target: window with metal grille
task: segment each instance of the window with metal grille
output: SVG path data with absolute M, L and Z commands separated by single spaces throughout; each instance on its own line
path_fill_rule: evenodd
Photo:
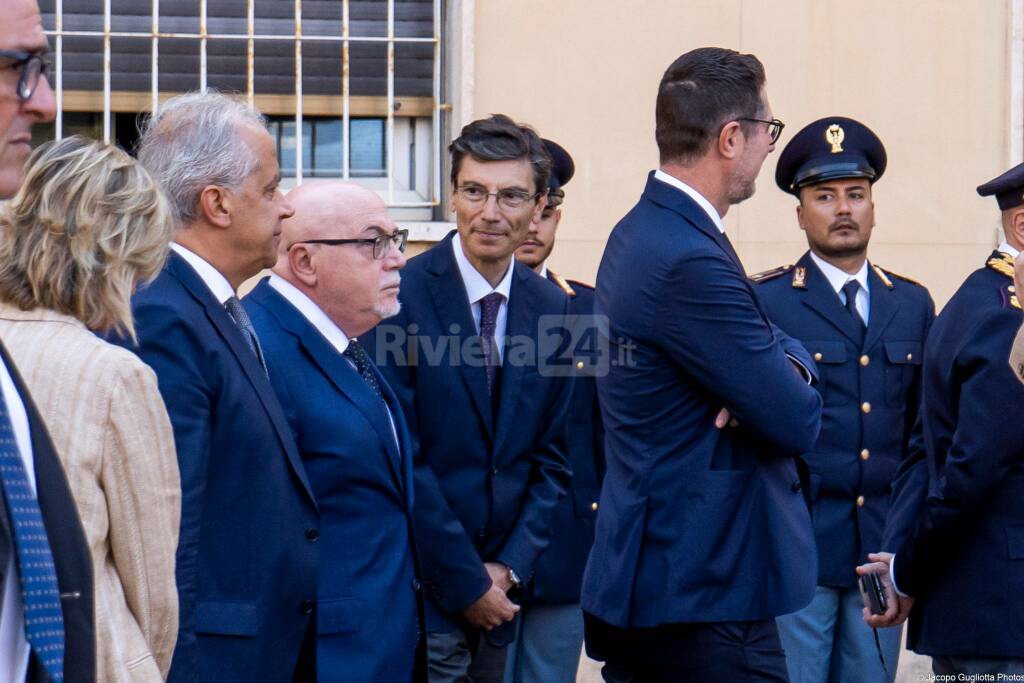
M 116 142 L 130 150 L 137 138 L 136 118 L 175 94 L 209 87 L 244 97 L 270 117 L 286 187 L 310 177 L 350 178 L 377 190 L 402 219 L 430 221 L 441 199 L 441 0 L 40 0 L 44 26 L 50 36 L 58 114 L 52 127 L 37 126 L 40 138 L 59 137 L 77 132 Z

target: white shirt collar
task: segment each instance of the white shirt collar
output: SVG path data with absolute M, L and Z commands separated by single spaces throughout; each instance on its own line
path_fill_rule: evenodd
M 318 305 L 303 292 L 277 274 L 272 274 L 269 279 L 269 285 L 285 298 L 339 353 L 344 353 L 349 344 L 349 338 L 327 315 Z
M 548 275 L 548 269 L 546 265 L 546 260 L 541 266 L 541 270 L 539 271 L 539 275 L 544 278 L 547 279 Z
M 858 272 L 852 275 L 842 270 L 821 258 L 812 251 L 810 253 L 811 258 L 825 276 L 834 290 L 837 294 L 841 291 L 843 286 L 851 279 L 857 280 L 861 288 L 866 292 L 870 292 L 868 272 L 868 261 L 865 260 Z
M 1006 241 L 1005 240 L 998 246 L 997 250 L 1001 252 L 1009 254 L 1011 257 L 1016 258 L 1020 252 Z
M 492 292 L 498 292 L 504 296 L 506 303 L 509 299 L 512 277 L 515 261 L 512 256 L 506 272 L 502 279 L 497 286 L 492 288 L 490 284 L 472 265 L 464 253 L 459 234 L 456 232 L 452 240 L 453 251 L 467 294 L 470 305 L 475 304 Z
M 210 290 L 219 303 L 224 304 L 232 297 L 236 296 L 235 291 L 226 278 L 208 262 L 197 254 L 176 242 L 172 242 L 170 246 L 177 253 L 192 267 Z
M 712 204 L 702 195 L 696 190 L 684 182 L 658 168 L 654 173 L 654 178 L 676 188 L 682 191 L 694 200 L 708 215 L 719 230 L 723 233 L 725 232 L 725 226 L 722 218 Z

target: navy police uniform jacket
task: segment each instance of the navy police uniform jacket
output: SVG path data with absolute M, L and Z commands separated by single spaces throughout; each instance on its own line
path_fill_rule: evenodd
M 265 278 L 243 301 L 261 343 L 270 378 L 291 427 L 319 506 L 321 523 L 311 534 L 321 549 L 316 619 L 318 676 L 320 680 L 411 682 L 424 666 L 418 661 L 421 605 L 412 534 L 413 483 L 410 439 L 397 399 L 381 376 L 376 378 L 391 415 L 351 363 Z
M 894 484 L 894 507 L 886 530 L 887 548 L 895 551 L 894 570 L 897 588 L 916 599 L 909 620 L 907 646 L 920 654 L 1001 658 L 1024 658 L 1024 397 L 1024 388 L 1007 363 L 1012 341 L 1021 324 L 1021 313 L 1012 279 L 1013 259 L 997 252 L 989 258 L 989 265 L 971 274 L 936 319 L 926 345 L 923 373 L 921 421 L 924 443 L 905 464 Z
M 572 475 L 568 495 L 559 501 L 554 515 L 552 538 L 548 547 L 537 560 L 534 580 L 528 591 L 528 601 L 537 604 L 571 604 L 579 602 L 581 584 L 585 563 L 593 541 L 601 481 L 604 473 L 603 430 L 596 390 L 594 353 L 597 349 L 597 327 L 593 318 L 594 288 L 574 280 L 565 280 L 549 269 L 546 276 L 569 297 L 570 328 L 573 332 L 571 345 L 566 351 L 570 354 L 574 378 L 568 421 L 568 452 Z
M 402 272 L 401 311 L 362 338 L 368 353 L 374 356 L 400 401 L 414 439 L 415 531 L 423 572 L 427 632 L 446 633 L 466 625 L 460 613 L 480 598 L 492 585 L 483 562 L 499 562 L 513 569 L 525 584 L 533 577 L 537 558 L 550 542 L 555 507 L 566 491 L 570 477 L 565 440 L 572 379 L 541 371 L 535 355 L 541 325 L 563 319 L 567 309 L 566 296 L 523 264 L 515 262 L 507 313 L 507 342 L 502 356 L 497 395 L 490 397 L 476 327 L 452 247 L 453 232 L 431 249 L 411 259 Z M 511 622 L 485 633 L 492 645 L 505 645 L 513 639 L 514 626 Z
M 820 427 L 821 397 L 794 368 L 793 357 L 813 373 L 815 365 L 802 346 L 770 323 L 766 310 L 725 235 L 689 196 L 651 176 L 639 202 L 613 229 L 598 272 L 596 313 L 607 316 L 611 356 L 608 374 L 597 381 L 605 432 L 606 473 L 602 488 L 594 545 L 584 573 L 582 609 L 611 626 L 641 628 L 676 622 L 751 621 L 796 611 L 810 602 L 815 588 L 816 556 L 813 531 L 794 456 L 811 449 Z M 713 420 L 724 405 L 734 414 L 739 426 L 717 430 Z
M 818 553 L 818 585 L 846 588 L 856 585 L 855 567 L 867 561 L 866 554 L 881 550 L 882 533 L 888 510 L 891 482 L 900 463 L 908 452 L 908 442 L 917 413 L 924 342 L 934 314 L 934 305 L 925 287 L 874 267 L 869 267 L 870 312 L 866 332 L 850 314 L 808 251 L 793 267 L 786 267 L 753 276 L 771 320 L 791 336 L 801 341 L 818 364 L 819 388 L 823 398 L 822 429 L 815 446 L 802 456 L 809 470 L 809 495 Z

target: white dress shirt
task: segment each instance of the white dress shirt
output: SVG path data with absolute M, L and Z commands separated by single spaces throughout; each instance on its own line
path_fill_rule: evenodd
M 269 285 L 285 298 L 328 342 L 339 354 L 343 354 L 348 347 L 350 342 L 349 338 L 339 326 L 331 320 L 318 305 L 303 292 L 287 281 L 276 274 L 271 274 L 269 281 Z M 390 407 L 385 399 L 384 403 L 388 415 L 393 437 L 397 447 L 398 443 L 397 432 Z M 355 364 L 345 356 L 345 361 L 355 369 Z
M 0 615 L 0 681 L 22 681 L 26 678 L 30 652 L 25 629 L 24 616 L 24 604 L 17 572 L 16 548 L 12 530 L 11 553 L 4 577 L 2 611 Z M 14 432 L 15 440 L 24 465 L 27 478 L 32 489 L 36 490 L 33 454 L 27 412 L 6 365 L 0 359 L 0 383 Z
M 495 326 L 495 338 L 500 362 L 502 360 L 507 326 L 508 304 L 514 267 L 514 257 L 510 258 L 510 263 L 501 281 L 494 287 L 473 267 L 464 253 L 459 235 L 456 231 L 452 241 L 452 245 L 455 258 L 468 298 L 478 334 L 480 329 L 481 313 L 480 300 L 494 291 L 504 295 L 498 311 Z
M 176 242 L 172 242 L 170 246 L 177 253 L 192 267 L 207 286 L 219 303 L 224 304 L 232 297 L 236 295 L 235 291 L 228 281 L 226 277 L 207 261 L 195 253 Z
M 858 272 L 852 275 L 844 271 L 820 257 L 812 251 L 810 254 L 811 258 L 824 275 L 844 306 L 846 305 L 846 296 L 842 289 L 849 280 L 856 280 L 860 286 L 857 292 L 855 304 L 857 310 L 866 325 L 869 321 L 870 307 L 870 287 L 868 273 L 869 265 L 867 259 L 862 265 Z
M 696 190 L 684 182 L 658 168 L 654 174 L 655 179 L 670 185 L 680 190 L 686 194 L 698 204 L 708 215 L 721 233 L 725 234 L 725 228 L 724 221 L 715 208 L 707 199 Z
M 1010 255 L 1011 257 L 1016 258 L 1020 252 L 1014 247 L 1004 240 L 997 248 L 998 251 L 1006 253 Z

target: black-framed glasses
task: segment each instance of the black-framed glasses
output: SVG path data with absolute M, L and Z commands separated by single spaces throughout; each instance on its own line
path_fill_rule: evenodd
M 16 93 L 22 102 L 28 101 L 33 95 L 41 77 L 47 74 L 50 68 L 46 61 L 43 53 L 31 53 L 20 51 L 0 50 L 0 59 L 10 60 L 9 68 L 20 70 Z
M 741 117 L 737 120 L 761 123 L 768 125 L 768 133 L 773 144 L 778 140 L 785 126 L 785 125 L 780 119 L 765 120 L 747 117 Z
M 455 192 L 470 204 L 481 204 L 486 202 L 491 196 L 495 196 L 499 206 L 508 209 L 515 209 L 520 208 L 528 202 L 540 196 L 545 192 L 532 193 L 512 188 L 502 189 L 495 192 L 489 192 L 483 187 L 476 185 L 465 185 L 455 189 Z
M 316 244 L 333 245 L 356 244 L 373 244 L 373 258 L 379 260 L 384 259 L 392 245 L 400 252 L 404 253 L 407 244 L 409 232 L 407 229 L 400 229 L 390 234 L 382 234 L 375 238 L 362 238 L 340 239 L 330 238 L 303 240 L 295 242 L 288 247 L 289 250 L 297 244 Z

